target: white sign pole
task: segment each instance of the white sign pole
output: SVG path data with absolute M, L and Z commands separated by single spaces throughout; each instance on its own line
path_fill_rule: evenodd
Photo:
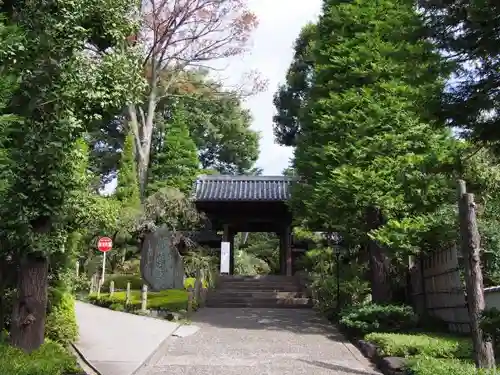
M 223 274 L 229 274 L 230 253 L 230 242 L 221 242 L 221 247 L 220 268 L 220 273 Z
M 106 256 L 107 252 L 103 252 L 103 258 L 102 267 L 101 284 L 102 285 L 104 284 L 105 274 L 106 260 Z

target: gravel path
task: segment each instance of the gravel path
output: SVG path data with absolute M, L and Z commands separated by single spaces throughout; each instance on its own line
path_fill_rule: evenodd
M 379 374 L 352 344 L 348 343 L 331 324 L 319 317 L 314 311 L 307 309 L 296 310 L 290 309 L 266 309 L 244 308 L 239 309 L 205 308 L 193 316 L 193 323 L 201 328 L 196 334 L 183 338 L 171 337 L 165 342 L 157 362 L 150 365 L 145 374 L 150 375 L 305 375 L 358 375 Z

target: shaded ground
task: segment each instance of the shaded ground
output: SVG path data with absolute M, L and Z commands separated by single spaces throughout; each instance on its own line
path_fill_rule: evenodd
M 288 375 L 357 375 L 378 374 L 354 346 L 346 341 L 333 326 L 310 309 L 280 309 L 232 308 L 228 309 L 218 308 L 205 308 L 193 316 L 193 323 L 201 328 L 196 334 L 185 338 L 170 337 L 162 347 L 161 358 L 143 373 L 149 375 L 213 375 L 217 374 L 232 375 Z
M 74 346 L 90 364 L 103 375 L 130 375 L 152 355 L 170 334 L 178 328 L 177 324 L 163 320 L 114 311 L 77 301 L 76 306 L 77 321 L 79 326 L 79 340 Z

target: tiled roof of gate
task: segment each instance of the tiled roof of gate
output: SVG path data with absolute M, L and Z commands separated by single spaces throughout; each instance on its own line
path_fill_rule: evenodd
M 290 197 L 290 188 L 293 178 L 282 176 L 239 176 L 217 175 L 204 175 L 197 178 L 194 197 L 196 201 L 287 201 Z

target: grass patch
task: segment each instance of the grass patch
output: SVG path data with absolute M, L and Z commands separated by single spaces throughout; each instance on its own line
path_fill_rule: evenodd
M 115 282 L 114 283 L 115 290 L 127 290 L 127 283 L 131 283 L 131 290 L 140 290 L 144 282 L 140 275 L 135 275 L 109 274 L 111 275 L 106 275 L 104 283 L 102 286 L 101 291 L 105 292 L 109 292 L 109 286 L 111 281 Z M 186 278 L 184 282 L 184 288 L 194 288 L 195 284 L 195 278 Z M 203 282 L 203 287 L 206 288 L 208 287 L 208 283 L 205 279 Z
M 77 366 L 76 358 L 63 347 L 57 343 L 51 342 L 46 342 L 41 348 L 29 354 L 24 353 L 21 349 L 15 348 L 4 343 L 0 343 L 0 375 L 61 375 L 81 373 L 81 369 Z
M 147 309 L 158 309 L 172 311 L 172 312 L 187 309 L 188 293 L 186 290 L 181 290 L 174 289 L 158 292 L 148 292 L 148 296 Z M 89 295 L 89 302 L 104 307 L 110 307 L 115 304 L 114 309 L 120 309 L 115 305 L 122 305 L 125 310 L 139 310 L 141 307 L 141 292 L 138 290 L 131 290 L 131 300 L 129 305 L 125 307 L 126 297 L 126 292 L 115 292 L 112 298 L 110 298 L 108 293 L 101 293 L 99 300 L 96 293 Z
M 408 357 L 421 355 L 436 358 L 447 358 L 468 359 L 472 358 L 473 349 L 471 340 L 468 338 L 449 335 L 419 334 L 376 333 L 371 333 L 365 336 L 365 340 L 371 342 L 379 347 L 380 351 L 380 355 L 385 356 Z
M 492 370 L 489 371 L 485 369 L 477 369 L 472 361 L 466 361 L 458 359 L 441 359 L 424 356 L 418 356 L 410 359 L 407 365 L 406 373 L 413 375 L 482 375 L 493 374 Z

